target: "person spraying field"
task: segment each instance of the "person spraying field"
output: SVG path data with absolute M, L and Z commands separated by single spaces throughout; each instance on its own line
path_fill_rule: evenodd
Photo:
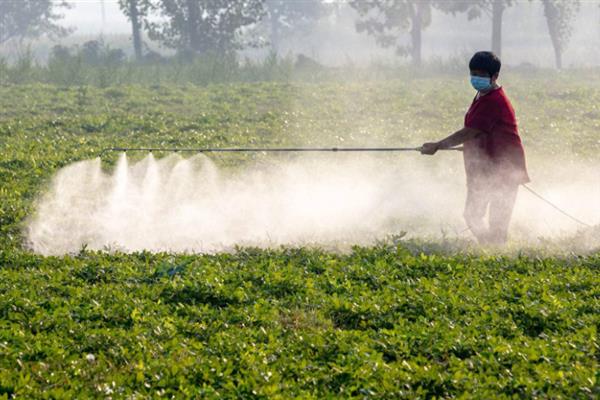
M 578 190 L 567 188 L 564 179 L 552 180 L 559 186 L 545 185 L 552 198 L 561 198 L 557 204 L 530 188 L 524 152 L 518 132 L 514 111 L 502 88 L 497 83 L 501 62 L 493 53 L 479 52 L 470 61 L 471 82 L 477 93 L 466 115 L 463 129 L 438 142 L 416 146 L 412 143 L 396 143 L 394 147 L 289 147 L 252 146 L 174 147 L 118 145 L 103 149 L 95 159 L 78 161 L 57 171 L 49 188 L 36 203 L 36 213 L 30 217 L 26 234 L 28 248 L 40 254 L 55 255 L 75 253 L 82 249 L 99 250 L 175 252 L 225 252 L 240 246 L 260 247 L 320 245 L 339 249 L 375 243 L 383 238 L 402 238 L 406 231 L 415 238 L 439 232 L 439 221 L 443 221 L 442 234 L 449 232 L 463 233 L 456 226 L 456 211 L 463 201 L 459 178 L 450 168 L 430 168 L 424 158 L 417 168 L 410 153 L 434 154 L 442 149 L 449 155 L 463 150 L 468 189 L 464 216 L 470 229 L 482 244 L 505 243 L 519 185 L 535 197 L 535 204 L 524 198 L 515 210 L 515 244 L 520 245 L 541 231 L 535 222 L 550 219 L 543 214 L 549 206 L 583 227 L 592 228 L 597 214 L 598 187 L 584 185 Z M 220 168 L 210 154 L 264 153 L 261 159 L 246 160 L 235 168 Z M 557 205 L 569 200 L 587 215 L 586 222 L 571 215 Z M 114 169 L 104 168 L 102 158 L 113 152 L 121 153 Z M 584 235 L 586 249 L 595 246 L 594 228 Z M 561 229 L 565 226 L 553 220 L 552 229 Z M 127 153 L 148 153 L 140 159 Z M 384 157 L 383 153 L 395 153 L 399 158 Z M 594 166 L 586 176 L 597 177 Z M 287 158 L 286 153 L 304 153 Z M 489 221 L 483 220 L 489 209 Z
M 508 229 L 519 186 L 529 182 L 524 151 L 519 134 L 514 110 L 504 90 L 497 82 L 502 62 L 493 52 L 482 51 L 474 54 L 469 63 L 471 83 L 477 93 L 465 116 L 463 128 L 440 141 L 424 143 L 420 150 L 423 155 L 434 155 L 438 150 L 447 149 L 463 143 L 467 190 L 464 218 L 469 228 L 480 244 L 502 244 L 506 242 Z M 488 211 L 488 224 L 483 220 Z

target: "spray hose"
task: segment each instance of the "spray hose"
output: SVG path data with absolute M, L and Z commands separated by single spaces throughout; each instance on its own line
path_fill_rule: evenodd
M 420 152 L 423 147 L 294 147 L 272 148 L 248 148 L 244 147 L 232 148 L 170 148 L 148 147 L 129 148 L 123 147 L 104 148 L 99 155 L 100 157 L 109 152 L 166 152 L 207 153 L 222 153 L 229 152 L 242 153 L 265 152 L 277 153 L 290 152 L 406 152 L 415 151 Z M 591 225 L 573 216 L 535 191 L 525 183 L 521 185 L 533 195 L 550 206 L 557 211 L 580 225 L 590 228 Z M 463 147 L 454 147 L 439 150 L 458 151 L 463 151 Z
M 560 213 L 572 220 L 580 225 L 590 228 L 593 226 L 573 216 L 562 209 L 542 196 L 527 185 L 525 184 L 521 184 L 524 188 L 536 197 L 550 206 Z

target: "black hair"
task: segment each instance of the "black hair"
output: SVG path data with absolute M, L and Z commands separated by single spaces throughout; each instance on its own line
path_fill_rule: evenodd
M 474 54 L 469 63 L 469 70 L 481 70 L 485 71 L 489 73 L 491 77 L 499 73 L 501 68 L 501 62 L 498 56 L 492 52 L 488 51 L 481 51 Z

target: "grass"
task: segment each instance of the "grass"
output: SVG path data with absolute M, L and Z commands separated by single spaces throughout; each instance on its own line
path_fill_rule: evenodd
M 0 376 L 0 398 L 172 397 L 183 398 L 569 398 L 591 399 L 600 396 L 600 277 L 598 253 L 553 256 L 533 251 L 504 256 L 464 250 L 451 244 L 401 240 L 383 242 L 373 247 L 355 247 L 347 255 L 309 248 L 256 249 L 241 248 L 230 254 L 203 255 L 87 252 L 46 258 L 27 251 L 22 231 L 38 197 L 58 169 L 74 161 L 96 156 L 102 148 L 116 146 L 176 146 L 412 144 L 436 138 L 458 126 L 472 94 L 464 78 L 440 78 L 310 83 L 290 82 L 226 83 L 215 85 L 170 84 L 109 86 L 60 86 L 38 83 L 0 86 Z M 583 76 L 539 76 L 522 73 L 506 76 L 505 84 L 517 110 L 525 143 L 532 156 L 598 162 L 600 119 L 600 80 Z M 216 161 L 234 169 L 253 159 L 249 155 Z M 110 169 L 116 158 L 106 157 L 105 167 Z

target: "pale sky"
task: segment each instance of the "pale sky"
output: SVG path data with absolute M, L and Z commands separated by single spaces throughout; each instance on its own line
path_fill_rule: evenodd
M 60 11 L 65 16 L 61 23 L 63 25 L 76 28 L 75 34 L 93 34 L 102 32 L 107 33 L 129 33 L 131 28 L 126 17 L 120 10 L 116 0 L 69 0 L 68 3 L 72 4 L 72 8 Z M 102 14 L 102 3 L 104 3 L 104 22 Z

